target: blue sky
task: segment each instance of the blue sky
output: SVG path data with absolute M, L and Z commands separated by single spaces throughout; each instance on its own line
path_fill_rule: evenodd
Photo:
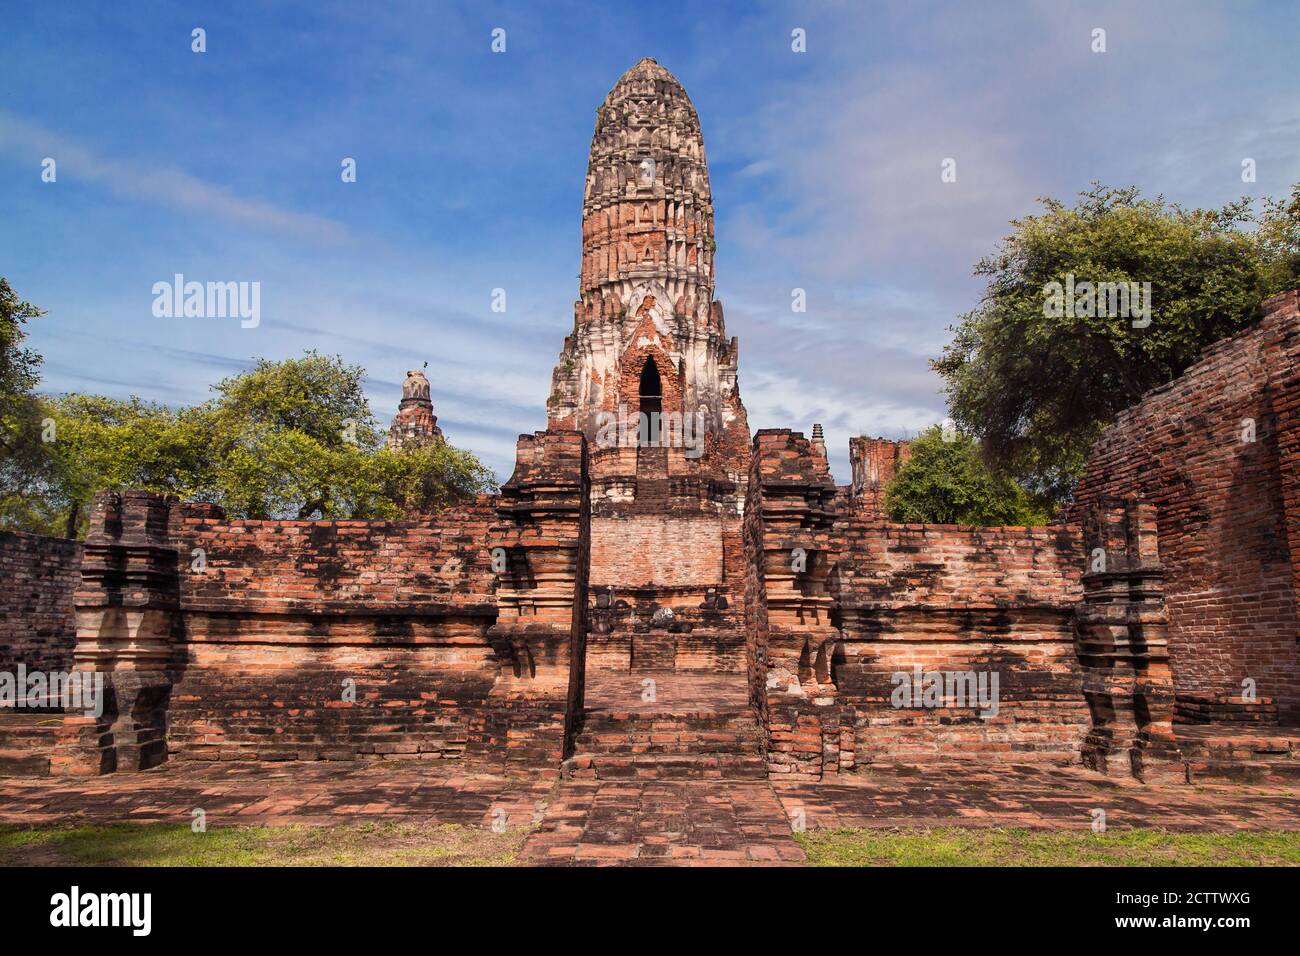
M 395 408 L 405 370 L 428 361 L 437 413 L 451 441 L 478 452 L 504 478 L 511 470 L 515 435 L 543 427 L 550 372 L 571 322 L 577 283 L 583 179 L 596 108 L 621 72 L 650 55 L 681 79 L 701 115 L 716 207 L 718 295 L 741 346 L 740 385 L 753 428 L 825 425 L 836 477 L 844 482 L 850 434 L 909 436 L 944 416 L 939 380 L 927 367 L 982 289 L 970 270 L 1044 194 L 1069 199 L 1092 180 L 1137 185 L 1181 203 L 1218 206 L 1242 195 L 1283 196 L 1300 177 L 1300 5 L 1277 3 L 600 3 L 28 3 L 0 0 L 0 274 L 49 314 L 32 324 L 30 344 L 45 356 L 43 391 L 79 390 L 184 404 L 208 398 L 210 384 L 261 357 L 284 358 L 314 347 L 366 367 L 372 407 L 385 422 Z M 262 324 L 242 330 L 236 320 L 154 318 L 152 285 L 179 272 L 189 279 L 262 283 Z M 342 158 L 357 159 L 358 182 L 340 182 Z M 791 313 L 791 288 L 806 289 L 808 312 Z M 957 159 L 957 183 L 939 181 L 943 158 Z M 58 182 L 41 182 L 41 160 L 58 160 Z M 192 28 L 207 30 L 207 53 L 191 52 Z M 507 290 L 507 313 L 490 311 L 492 289 Z M 506 53 L 491 53 L 491 30 L 506 29 Z M 1257 182 L 1240 181 L 1244 157 L 1257 161 Z M 793 28 L 806 30 L 807 53 L 791 52 Z M 1092 29 L 1106 29 L 1106 53 L 1091 52 Z

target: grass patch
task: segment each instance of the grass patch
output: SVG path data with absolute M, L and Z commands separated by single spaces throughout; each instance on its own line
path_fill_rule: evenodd
M 1248 831 L 1229 833 L 1176 833 L 1152 829 L 1134 829 L 1095 834 L 1090 831 L 1057 832 L 1021 829 L 956 828 L 910 829 L 841 829 L 813 831 L 795 835 L 815 866 L 1300 866 L 1300 832 Z
M 488 829 L 447 824 L 400 822 L 366 822 L 326 827 L 293 826 L 273 827 L 213 827 L 202 833 L 193 833 L 188 825 L 156 824 L 127 824 L 62 828 L 0 827 L 0 866 L 76 865 L 99 866 L 510 866 L 529 831 L 521 827 L 498 834 Z

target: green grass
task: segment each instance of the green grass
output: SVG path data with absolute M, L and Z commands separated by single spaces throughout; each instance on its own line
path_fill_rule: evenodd
M 154 824 L 33 828 L 0 827 L 0 866 L 49 865 L 116 866 L 511 866 L 529 830 L 520 828 L 498 834 L 486 829 L 445 824 L 398 822 L 367 822 L 325 827 L 212 827 L 205 833 L 192 833 L 188 825 Z M 1085 831 L 1064 832 L 992 828 L 938 828 L 930 829 L 855 829 L 821 830 L 796 835 L 812 865 L 821 866 L 1204 866 L 1300 866 L 1300 833 L 1268 831 L 1228 833 L 1174 833 L 1149 829 L 1113 831 L 1100 835 Z
M 499 833 L 486 829 L 445 824 L 384 822 L 320 827 L 296 826 L 272 827 L 213 827 L 202 833 L 193 833 L 188 825 L 154 824 L 129 824 L 59 828 L 0 827 L 0 866 L 48 865 L 129 866 L 510 866 L 528 831 L 521 828 Z
M 1300 866 L 1300 833 L 1269 831 L 1225 833 L 1174 833 L 1151 829 L 1134 829 L 1095 834 L 1090 831 L 1063 832 L 992 828 L 938 828 L 910 830 L 884 829 L 844 829 L 812 831 L 795 835 L 814 866 Z

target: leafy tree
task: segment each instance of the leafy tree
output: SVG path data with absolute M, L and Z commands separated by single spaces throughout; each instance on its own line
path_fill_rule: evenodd
M 959 432 L 945 436 L 939 426 L 933 426 L 911 443 L 911 457 L 900 469 L 886 488 L 884 507 L 891 520 L 901 522 L 957 524 L 987 526 L 1044 524 L 1048 519 L 1047 510 L 1014 481 L 990 472 L 974 439 Z
M 20 347 L 26 338 L 25 324 L 30 320 L 44 314 L 41 310 L 19 298 L 6 279 L 0 276 L 0 413 L 7 413 L 13 405 L 32 394 L 39 380 L 40 357 L 32 350 Z M 0 434 L 0 442 L 6 442 L 8 436 Z M 10 450 L 13 446 L 6 443 L 3 447 Z
M 40 355 L 22 346 L 27 334 L 25 327 L 28 321 L 44 314 L 41 310 L 21 299 L 4 278 L 0 276 L 0 525 L 52 532 L 56 530 L 61 508 L 49 508 L 48 493 L 57 483 L 56 460 L 48 442 L 44 441 L 46 414 L 42 400 L 33 392 L 39 380 Z
M 353 487 L 355 516 L 370 518 L 395 518 L 407 514 L 433 513 L 452 503 L 495 488 L 495 479 L 491 471 L 468 452 L 439 442 L 420 446 L 405 446 L 399 450 L 383 448 L 365 457 L 364 466 L 357 473 L 358 480 Z
M 78 393 L 47 400 L 33 394 L 39 358 L 15 349 L 21 338 L 21 317 L 40 313 L 5 295 L 6 314 L 20 317 L 5 327 L 7 367 L 27 369 L 6 379 L 4 465 L 0 469 L 0 524 L 48 533 L 74 533 L 84 528 L 87 503 L 96 491 L 136 488 L 218 503 L 234 518 L 392 518 L 433 512 L 496 486 L 491 472 L 471 453 L 440 443 L 396 451 L 388 449 L 364 393 L 362 368 L 313 352 L 285 361 L 260 360 L 251 371 L 218 382 L 212 401 L 178 410 L 132 397 L 126 401 Z
M 45 411 L 54 424 L 57 482 L 49 497 L 64 509 L 69 536 L 81 528 L 90 497 L 98 490 L 135 489 L 173 493 L 184 498 L 194 497 L 200 489 L 211 451 L 204 434 L 188 414 L 133 397 L 126 400 L 76 393 L 46 400 Z
M 198 496 L 224 504 L 229 513 L 258 518 L 351 517 L 355 512 L 356 485 L 366 456 L 382 448 L 382 437 L 362 388 L 363 369 L 312 351 L 299 358 L 280 361 L 259 360 L 252 371 L 225 379 L 214 386 L 218 398 L 192 412 L 198 429 L 207 433 L 213 449 L 212 463 Z
M 59 470 L 60 462 L 52 444 L 45 441 L 50 411 L 39 395 L 9 396 L 6 410 L 0 414 L 0 479 L 0 527 L 53 535 L 72 534 L 68 530 L 68 505 Z
M 1017 479 L 1033 492 L 1057 501 L 1069 497 L 1088 451 L 1103 426 L 1147 391 L 1176 377 L 1211 343 L 1234 334 L 1257 319 L 1262 298 L 1295 285 L 1300 271 L 1300 192 L 1289 205 L 1269 204 L 1257 220 L 1244 200 L 1217 211 L 1185 210 L 1160 198 L 1143 199 L 1136 188 L 1116 189 L 1094 184 L 1071 209 L 1053 199 L 1041 199 L 1045 212 L 1013 222 L 1015 230 L 996 253 L 978 263 L 975 274 L 989 277 L 987 288 L 977 308 L 963 316 L 943 357 L 932 363 L 945 380 L 950 415 L 961 428 L 979 439 L 987 462 L 997 472 Z M 1150 283 L 1150 319 L 1107 315 L 1105 308 L 1052 309 L 1048 289 L 1067 283 Z
M 1293 187 L 1292 195 L 1285 201 L 1266 199 L 1256 234 L 1265 260 L 1265 282 L 1270 294 L 1300 288 L 1300 183 Z

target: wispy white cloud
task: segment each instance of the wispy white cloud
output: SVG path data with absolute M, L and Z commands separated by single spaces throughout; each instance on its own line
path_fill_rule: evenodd
M 46 156 L 55 160 L 59 179 L 99 184 L 118 197 L 150 202 L 191 212 L 198 212 L 265 231 L 318 243 L 337 244 L 349 238 L 346 226 L 326 217 L 284 209 L 268 203 L 238 196 L 227 189 L 202 180 L 174 167 L 158 165 L 151 161 L 133 161 L 106 157 L 64 136 L 4 111 L 0 111 L 0 152 L 21 163 L 29 164 L 35 176 Z
M 1037 212 L 1039 195 L 1070 199 L 1093 179 L 1160 192 L 1185 203 L 1214 206 L 1247 192 L 1276 194 L 1300 177 L 1300 158 L 1293 150 L 1300 121 L 1293 81 L 1283 80 L 1275 62 L 1258 62 L 1258 20 L 1207 4 L 1101 2 L 1070 7 L 1047 1 L 1020 4 L 840 5 L 786 10 L 785 20 L 808 29 L 808 54 L 770 53 L 763 70 L 781 81 L 762 84 L 751 109 L 715 119 L 711 155 L 725 155 L 730 176 L 714 177 L 722 298 L 728 300 L 729 327 L 742 339 L 742 386 L 753 426 L 825 424 L 834 467 L 843 481 L 843 441 L 860 431 L 897 436 L 943 418 L 942 380 L 928 366 L 951 336 L 947 328 L 977 304 L 983 288 L 972 267 L 1011 231 L 1010 220 Z M 1242 186 L 1239 159 L 1254 155 L 1270 172 L 1269 185 Z M 809 311 L 791 313 L 790 289 L 804 288 Z M 1107 53 L 1091 51 L 1092 29 L 1107 30 Z M 941 181 L 941 162 L 955 159 L 956 182 Z

